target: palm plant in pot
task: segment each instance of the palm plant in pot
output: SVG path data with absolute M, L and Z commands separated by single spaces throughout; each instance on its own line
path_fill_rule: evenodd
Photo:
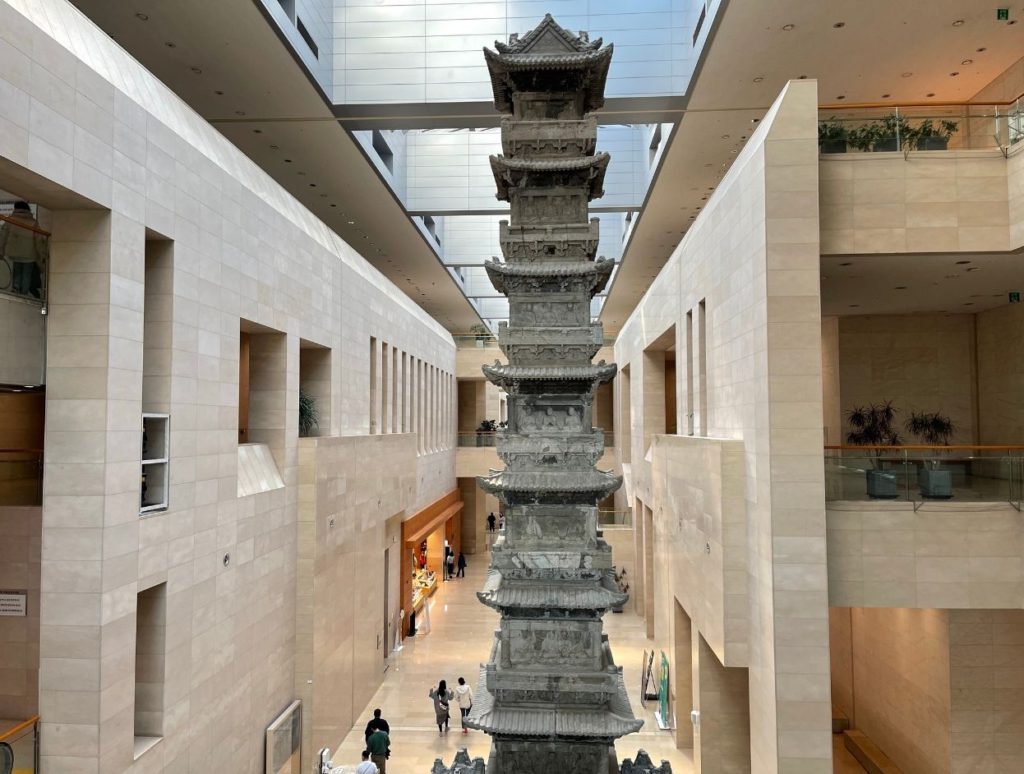
M 866 471 L 867 491 L 869 497 L 880 499 L 894 499 L 898 497 L 899 491 L 896 473 L 882 469 L 882 454 L 886 446 L 898 446 L 901 441 L 895 423 L 896 410 L 890 400 L 865 406 L 856 406 L 846 413 L 850 430 L 847 435 L 847 444 L 872 447 L 872 467 Z
M 905 423 L 906 430 L 928 445 L 939 446 L 948 446 L 955 429 L 951 418 L 938 413 L 912 412 Z M 926 459 L 918 473 L 918 482 L 923 497 L 948 499 L 952 497 L 952 471 L 940 469 L 941 459 L 935 458 Z
M 299 433 L 300 437 L 307 437 L 313 434 L 313 431 L 319 427 L 320 414 L 316 399 L 313 395 L 300 388 L 299 393 Z

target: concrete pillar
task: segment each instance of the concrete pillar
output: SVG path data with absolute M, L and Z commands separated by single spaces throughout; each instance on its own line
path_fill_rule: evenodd
M 40 708 L 43 742 L 41 766 L 46 770 L 96 773 L 127 770 L 133 762 L 135 633 L 139 534 L 140 429 L 142 405 L 143 319 L 145 254 L 143 226 L 120 215 L 99 211 L 55 211 L 51 247 L 44 478 L 40 626 Z
M 673 598 L 673 612 L 674 677 L 672 683 L 676 721 L 676 749 L 692 749 L 694 745 L 694 729 L 691 720 L 691 712 L 694 707 L 693 682 L 693 647 L 692 624 L 690 618 L 677 600 Z

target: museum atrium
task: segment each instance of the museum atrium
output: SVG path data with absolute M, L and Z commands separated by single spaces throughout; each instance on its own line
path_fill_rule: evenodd
M 0 0 L 0 774 L 349 774 L 360 765 L 375 707 L 389 724 L 390 757 L 375 752 L 368 766 L 405 774 L 814 774 L 865 772 L 1008 774 L 1024 767 L 1024 50 L 1024 5 L 961 0 L 828 2 L 715 0 Z M 474 693 L 467 716 L 434 699 L 463 679 Z

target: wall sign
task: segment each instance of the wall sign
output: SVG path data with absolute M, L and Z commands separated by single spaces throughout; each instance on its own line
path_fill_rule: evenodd
M 1009 8 L 997 8 L 997 20 L 1004 21 L 1009 19 Z
M 1021 295 L 1020 292 L 1009 292 L 1008 297 L 1008 303 L 1020 303 L 1021 299 Z
M 0 616 L 5 617 L 25 617 L 27 614 L 27 592 L 21 591 L 0 591 Z

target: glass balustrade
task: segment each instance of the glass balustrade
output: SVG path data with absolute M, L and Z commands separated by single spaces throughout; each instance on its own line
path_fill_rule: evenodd
M 1010 503 L 1019 509 L 1024 481 L 1024 446 L 903 446 L 891 447 L 825 446 L 825 469 L 826 499 L 830 501 L 888 501 L 922 503 L 931 501 L 982 502 Z

